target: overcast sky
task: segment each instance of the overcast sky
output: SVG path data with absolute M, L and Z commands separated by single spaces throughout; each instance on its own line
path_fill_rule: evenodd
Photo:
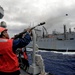
M 7 27 L 9 30 L 9 32 L 10 36 L 11 36 L 21 31 L 25 28 L 30 27 L 28 26 L 33 26 L 39 24 L 41 22 L 46 22 L 45 26 L 50 34 L 53 30 L 55 30 L 61 32 L 63 32 L 63 25 L 66 24 L 68 30 L 69 27 L 73 29 L 71 30 L 74 30 L 75 24 L 75 0 L 0 0 L 0 5 L 3 7 L 4 11 L 4 16 L 2 20 L 0 20 L 1 21 L 5 21 L 7 23 Z M 68 16 L 65 15 L 68 14 Z

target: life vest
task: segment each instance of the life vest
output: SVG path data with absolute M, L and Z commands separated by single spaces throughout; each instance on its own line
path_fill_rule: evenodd
M 26 52 L 26 48 L 21 48 L 25 50 L 22 50 L 23 52 L 24 59 L 28 60 L 28 56 Z
M 0 71 L 3 72 L 12 72 L 16 71 L 20 69 L 19 66 L 18 60 L 16 55 L 13 51 L 12 48 L 13 44 L 13 40 L 11 39 L 1 39 L 0 37 Z
M 24 55 L 24 59 L 28 60 L 28 57 L 26 52 L 24 52 L 23 55 Z
M 28 56 L 26 52 L 25 48 L 21 48 L 20 50 L 21 58 L 25 58 L 24 59 L 28 60 Z

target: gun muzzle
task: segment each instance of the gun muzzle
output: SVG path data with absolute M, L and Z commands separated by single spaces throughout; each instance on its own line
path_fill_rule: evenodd
M 42 23 L 39 24 L 42 25 L 46 23 L 44 22 Z

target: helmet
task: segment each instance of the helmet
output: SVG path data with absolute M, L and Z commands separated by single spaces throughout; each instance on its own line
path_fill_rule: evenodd
M 0 27 L 0 36 L 2 32 L 6 30 L 7 32 L 7 29 L 2 27 Z
M 6 28 L 7 26 L 6 27 L 6 22 L 2 21 L 0 24 L 0 27 L 2 27 Z

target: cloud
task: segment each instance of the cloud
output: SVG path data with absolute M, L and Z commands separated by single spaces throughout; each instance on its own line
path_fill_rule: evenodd
M 0 5 L 4 8 L 5 12 L 4 18 L 1 20 L 5 20 L 7 22 L 8 26 L 9 30 L 10 28 L 11 33 L 15 33 L 20 31 L 22 31 L 18 29 L 20 28 L 23 29 L 24 27 L 29 25 L 30 24 L 37 24 L 44 21 L 46 22 L 46 25 L 45 26 L 48 30 L 50 32 L 55 29 L 57 28 L 57 30 L 61 31 L 60 27 L 61 29 L 65 23 L 68 22 L 68 28 L 71 27 L 73 28 L 74 27 L 75 13 L 74 15 L 75 11 L 75 0 L 11 0 L 13 1 L 9 0 L 0 0 L 1 5 L 0 3 Z M 65 16 L 65 14 L 68 14 L 68 16 Z

